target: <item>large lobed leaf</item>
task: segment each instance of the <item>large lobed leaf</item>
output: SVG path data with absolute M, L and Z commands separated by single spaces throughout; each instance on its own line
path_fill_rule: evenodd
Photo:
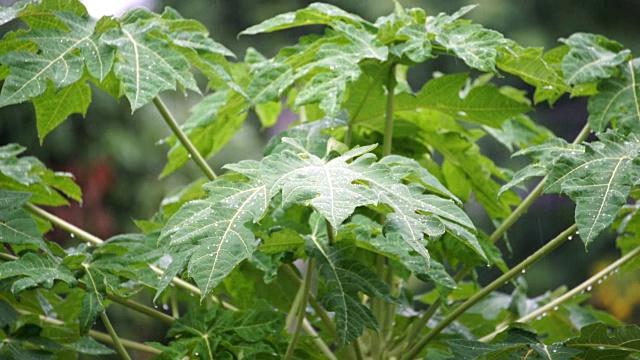
M 173 261 L 180 271 L 184 263 L 188 262 L 188 272 L 202 291 L 203 298 L 215 288 L 231 271 L 241 261 L 251 256 L 256 247 L 254 234 L 246 227 L 247 222 L 259 220 L 266 209 L 268 199 L 266 186 L 260 182 L 246 183 L 231 183 L 225 180 L 218 180 L 207 185 L 206 189 L 209 193 L 209 197 L 203 200 L 198 200 L 186 203 L 167 223 L 159 240 L 174 257 Z M 163 290 L 163 286 L 159 286 L 159 292 Z
M 7 53 L 0 58 L 0 62 L 10 68 L 12 74 L 6 79 L 0 94 L 0 106 L 5 106 L 22 102 L 43 94 L 47 88 L 47 80 L 51 81 L 56 89 L 60 89 L 74 83 L 82 78 L 85 65 L 90 75 L 102 81 L 110 70 L 114 59 L 114 53 L 112 48 L 98 41 L 98 36 L 94 34 L 96 22 L 88 17 L 82 18 L 70 12 L 62 12 L 55 14 L 69 29 L 44 29 L 36 28 L 15 38 L 36 43 L 40 51 L 36 53 L 28 51 L 16 51 Z M 76 55 L 76 50 L 80 51 L 81 56 Z
M 320 3 L 313 3 L 306 8 L 293 12 L 285 13 L 264 21 L 241 32 L 240 35 L 251 35 L 270 32 L 296 27 L 308 25 L 327 25 L 333 21 L 338 20 L 353 24 L 368 24 L 368 22 L 356 15 L 347 12 L 333 5 Z
M 616 214 L 626 202 L 632 186 L 636 186 L 640 173 L 640 139 L 634 134 L 624 136 L 614 131 L 598 134 L 600 141 L 581 145 L 568 144 L 560 139 L 552 139 L 540 146 L 519 152 L 536 158 L 539 162 L 524 168 L 515 175 L 513 181 L 505 186 L 509 187 L 531 176 L 549 175 L 545 186 L 545 191 L 551 193 L 565 193 L 576 202 L 575 218 L 582 239 L 586 246 L 594 240 L 613 223 Z
M 566 83 L 570 85 L 574 85 L 587 83 L 610 77 L 614 73 L 616 66 L 624 62 L 630 54 L 630 50 L 624 50 L 620 44 L 601 35 L 590 34 L 586 33 L 576 33 L 565 39 L 559 40 L 570 46 L 570 52 L 562 59 L 562 70 Z

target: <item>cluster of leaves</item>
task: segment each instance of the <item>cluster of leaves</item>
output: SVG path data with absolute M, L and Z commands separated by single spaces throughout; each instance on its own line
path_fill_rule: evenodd
M 433 324 L 423 327 L 413 300 L 442 308 L 433 319 L 442 319 L 459 302 L 472 298 L 481 289 L 476 280 L 456 283 L 450 271 L 488 265 L 509 272 L 493 237 L 477 229 L 462 207 L 475 199 L 496 224 L 514 217 L 521 200 L 511 188 L 534 176 L 545 176 L 545 191 L 566 194 L 576 202 L 576 223 L 586 246 L 612 225 L 639 183 L 640 107 L 636 77 L 640 64 L 622 45 L 598 35 L 580 33 L 561 40 L 564 45 L 546 52 L 538 48 L 525 48 L 497 32 L 461 18 L 474 7 L 466 7 L 453 14 L 427 15 L 422 9 L 405 9 L 397 3 L 395 13 L 371 22 L 330 5 L 317 3 L 297 11 L 276 16 L 240 33 L 249 36 L 308 25 L 324 25 L 324 33 L 303 36 L 296 45 L 282 49 L 271 59 L 250 48 L 243 61 L 228 61 L 234 54 L 208 37 L 208 31 L 197 21 L 185 19 L 169 7 L 161 14 L 135 8 L 119 18 L 92 19 L 78 0 L 41 0 L 0 8 L 0 25 L 20 18 L 27 28 L 7 33 L 0 43 L 0 107 L 30 101 L 35 106 L 40 142 L 72 113 L 86 114 L 93 88 L 129 101 L 132 111 L 152 102 L 160 107 L 159 93 L 177 88 L 202 94 L 191 68 L 208 79 L 207 93 L 172 138 L 163 177 L 182 167 L 197 151 L 208 159 L 232 137 L 252 110 L 265 127 L 274 125 L 285 107 L 299 114 L 300 123 L 271 140 L 262 159 L 225 165 L 226 174 L 207 182 L 199 180 L 167 197 L 151 220 L 136 222 L 143 234 L 123 234 L 104 241 L 88 236 L 90 243 L 64 249 L 41 235 L 63 223 L 38 211 L 32 204 L 59 206 L 82 197 L 70 175 L 52 172 L 35 158 L 19 156 L 25 149 L 15 144 L 0 147 L 0 237 L 6 248 L 0 254 L 0 356 L 12 357 L 72 358 L 76 353 L 105 354 L 111 351 L 87 337 L 96 321 L 114 301 L 141 310 L 124 300 L 145 289 L 156 293 L 154 302 L 177 297 L 176 283 L 199 293 L 201 299 L 186 297 L 190 310 L 171 324 L 168 344 L 150 343 L 160 358 L 249 358 L 312 357 L 315 341 L 332 344 L 343 357 L 358 358 L 367 350 L 374 356 L 398 354 L 414 345 L 406 339 L 424 335 Z M 636 326 L 625 327 L 605 314 L 568 302 L 528 327 L 513 325 L 491 345 L 476 340 L 559 296 L 561 291 L 528 300 L 519 285 L 512 296 L 496 292 L 464 313 L 430 348 L 414 350 L 430 358 L 572 358 L 625 357 L 639 348 L 627 345 L 640 337 Z M 569 144 L 525 115 L 539 102 L 552 104 L 565 94 L 590 97 L 588 126 L 598 134 L 596 142 Z M 441 56 L 453 56 L 477 73 L 436 74 L 415 92 L 405 79 L 408 68 Z M 511 152 L 532 157 L 535 162 L 512 175 L 482 154 L 477 141 L 489 135 Z M 491 84 L 493 75 L 511 74 L 535 88 L 532 101 L 519 89 Z M 311 335 L 296 344 L 299 325 L 288 335 L 283 313 L 293 315 L 302 309 Z M 639 246 L 633 220 L 625 221 L 622 250 L 627 253 Z M 431 285 L 431 293 L 416 297 L 404 283 L 413 276 Z M 618 327 L 612 337 L 607 334 L 606 326 Z M 67 226 L 74 235 L 87 236 Z M 305 312 L 308 301 L 314 312 Z

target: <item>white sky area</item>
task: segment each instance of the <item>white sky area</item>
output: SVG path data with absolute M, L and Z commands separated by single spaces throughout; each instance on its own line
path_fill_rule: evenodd
M 80 0 L 85 6 L 92 17 L 101 18 L 102 16 L 111 15 L 119 16 L 127 10 L 136 7 L 145 7 L 153 9 L 155 4 L 155 0 Z

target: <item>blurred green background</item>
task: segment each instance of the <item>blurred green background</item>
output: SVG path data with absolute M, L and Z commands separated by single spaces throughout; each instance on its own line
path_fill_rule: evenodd
M 16 142 L 28 147 L 28 153 L 38 157 L 55 170 L 72 172 L 84 190 L 85 200 L 82 208 L 75 206 L 56 210 L 56 214 L 104 238 L 123 232 L 135 231 L 132 219 L 148 219 L 157 209 L 160 201 L 170 190 L 201 177 L 198 169 L 191 164 L 166 178 L 158 180 L 168 149 L 167 145 L 156 145 L 157 141 L 168 135 L 169 131 L 154 107 L 150 105 L 131 115 L 129 106 L 124 99 L 118 103 L 105 94 L 95 91 L 94 100 L 85 118 L 74 116 L 53 132 L 40 144 L 37 135 L 33 108 L 29 103 L 0 110 L 0 144 Z M 557 39 L 579 31 L 599 33 L 622 43 L 636 54 L 640 52 L 639 24 L 640 2 L 631 0 L 566 2 L 547 0 L 464 0 L 400 0 L 405 7 L 422 7 L 431 16 L 441 12 L 452 12 L 465 5 L 480 4 L 467 17 L 489 28 L 495 29 L 525 46 L 542 46 L 548 49 L 559 45 Z M 231 49 L 241 59 L 248 47 L 254 47 L 267 56 L 273 56 L 281 47 L 295 43 L 299 36 L 320 29 L 312 27 L 250 37 L 236 37 L 243 29 L 283 12 L 296 10 L 309 5 L 312 1 L 273 0 L 269 1 L 241 0 L 159 0 L 145 3 L 158 12 L 166 5 L 177 9 L 183 16 L 201 21 L 211 31 L 211 37 Z M 609 234 L 596 241 L 586 253 L 581 241 L 571 241 L 527 271 L 525 277 L 529 286 L 529 296 L 535 296 L 564 284 L 574 286 L 592 274 L 596 259 L 617 257 L 613 237 Z M 509 264 L 516 264 L 573 222 L 573 206 L 566 198 L 556 195 L 545 195 L 540 198 L 527 214 L 508 234 L 512 252 L 507 251 L 502 243 Z M 546 104 L 540 104 L 530 116 L 565 139 L 572 140 L 586 121 L 586 100 L 565 98 L 557 102 L 551 112 Z M 217 170 L 223 164 L 247 158 L 259 158 L 264 144 L 272 133 L 263 131 L 255 117 L 250 117 L 244 127 L 223 150 L 210 160 Z M 344 1 L 326 1 L 372 21 L 393 11 L 392 0 Z M 487 139 L 481 142 L 484 154 L 495 159 L 498 165 L 516 170 L 525 163 L 521 160 L 511 160 L 507 151 L 494 141 Z M 200 94 L 163 94 L 175 117 L 184 120 L 188 115 L 189 107 L 200 99 Z M 436 61 L 437 67 L 427 65 L 410 72 L 412 85 L 419 87 L 434 70 L 450 72 L 460 68 L 456 65 Z M 640 322 L 638 304 L 640 295 L 636 292 L 626 309 L 617 314 L 631 322 Z M 492 230 L 480 208 L 471 204 L 467 210 L 479 226 L 488 232 Z M 527 89 L 526 85 L 505 77 L 497 81 Z M 631 282 L 638 284 L 638 273 L 628 275 Z M 498 274 L 492 272 L 481 275 L 485 280 Z M 86 0 L 94 5 L 104 0 Z M 8 5 L 13 1 L 1 0 L 0 4 Z M 0 31 L 6 31 L 16 25 L 11 24 Z M 621 288 L 631 285 L 622 282 Z

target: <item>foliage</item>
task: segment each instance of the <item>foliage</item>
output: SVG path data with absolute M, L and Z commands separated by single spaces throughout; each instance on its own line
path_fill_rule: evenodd
M 53 172 L 15 143 L 0 147 L 0 294 L 0 357 L 5 358 L 76 358 L 81 354 L 100 355 L 114 352 L 92 339 L 112 345 L 121 357 L 128 358 L 126 346 L 165 358 L 401 358 L 454 359 L 503 358 L 592 359 L 637 357 L 640 333 L 636 325 L 624 326 L 607 314 L 580 305 L 584 296 L 557 302 L 562 290 L 529 300 L 517 274 L 573 236 L 576 226 L 586 247 L 615 223 L 625 263 L 637 255 L 636 207 L 624 206 L 636 198 L 640 167 L 638 60 L 621 44 L 597 34 L 578 33 L 561 40 L 564 45 L 549 51 L 524 47 L 496 32 L 462 18 L 474 7 L 466 7 L 453 14 L 429 15 L 419 8 L 406 9 L 396 2 L 395 12 L 371 22 L 331 5 L 316 3 L 295 12 L 282 14 L 247 29 L 239 35 L 252 35 L 319 24 L 324 32 L 304 36 L 269 59 L 251 48 L 241 61 L 227 48 L 211 39 L 205 27 L 167 7 L 162 14 L 136 8 L 117 18 L 92 19 L 78 0 L 41 0 L 0 8 L 0 24 L 21 20 L 26 26 L 6 34 L 0 43 L 0 107 L 26 102 L 33 103 L 40 142 L 73 113 L 85 114 L 95 90 L 128 100 L 133 112 L 152 102 L 174 133 L 162 176 L 168 176 L 193 158 L 207 176 L 167 197 L 151 220 L 135 221 L 142 232 L 102 240 L 35 206 L 64 206 L 83 197 L 71 174 Z M 543 177 L 544 192 L 565 194 L 576 203 L 575 225 L 557 236 L 526 260 L 509 270 L 495 244 L 541 193 L 535 189 L 524 200 L 512 189 L 533 177 Z M 299 123 L 270 140 L 262 159 L 224 165 L 225 173 L 217 177 L 205 162 L 237 132 L 249 113 L 254 112 L 265 127 L 274 126 L 284 108 L 297 113 Z M 551 105 L 565 94 L 589 97 L 589 119 L 576 141 L 568 143 L 526 115 L 543 101 Z M 110 306 L 125 306 L 170 326 L 165 343 L 121 341 L 106 314 Z M 408 69 L 434 59 L 450 57 L 468 67 L 468 73 L 435 74 L 416 91 L 406 81 Z M 479 140 L 491 136 L 513 154 L 530 156 L 533 163 L 512 174 L 483 154 Z M 158 96 L 166 90 L 202 93 L 189 118 L 179 125 Z M 463 207 L 475 200 L 498 228 L 490 235 L 478 229 Z M 87 242 L 64 248 L 44 237 L 54 225 Z M 154 301 L 171 302 L 172 317 L 131 299 L 138 292 L 155 294 Z M 491 82 L 496 75 L 518 78 L 535 89 L 531 100 L 525 91 Z M 494 265 L 505 274 L 486 285 L 478 283 L 476 268 Z M 427 283 L 428 294 L 414 293 L 413 278 Z M 511 295 L 497 290 L 512 279 L 517 286 Z M 533 310 L 545 312 L 529 325 L 522 324 Z M 92 329 L 99 317 L 109 335 Z M 207 78 L 205 89 L 195 79 Z M 597 133 L 586 143 L 590 128 Z M 603 280 L 594 276 L 586 284 Z

